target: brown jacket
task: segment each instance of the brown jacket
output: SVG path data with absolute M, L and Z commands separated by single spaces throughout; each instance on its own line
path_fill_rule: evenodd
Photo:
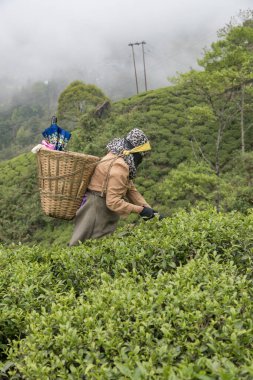
M 142 195 L 138 192 L 133 183 L 129 178 L 129 167 L 123 159 L 122 157 L 118 157 L 112 153 L 108 153 L 99 163 L 96 168 L 89 184 L 88 189 L 94 191 L 106 194 L 106 206 L 111 210 L 121 215 L 127 215 L 133 212 L 138 213 L 142 212 L 143 206 L 150 207 Z

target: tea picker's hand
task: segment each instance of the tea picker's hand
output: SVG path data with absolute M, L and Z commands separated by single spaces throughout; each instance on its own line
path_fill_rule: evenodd
M 142 211 L 141 211 L 139 215 L 145 220 L 147 220 L 151 219 L 155 216 L 155 212 L 154 211 L 152 208 L 146 207 L 144 206 Z

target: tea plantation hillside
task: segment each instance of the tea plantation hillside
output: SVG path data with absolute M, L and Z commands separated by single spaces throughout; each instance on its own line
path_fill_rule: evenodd
M 1 379 L 53 379 L 170 379 L 249 380 L 253 378 L 252 286 L 253 214 L 228 213 L 223 214 L 211 209 L 206 211 L 180 212 L 161 221 L 155 220 L 125 227 L 112 236 L 97 241 L 88 241 L 79 247 L 67 248 L 53 247 L 49 250 L 38 245 L 31 247 L 20 245 L 0 248 L 1 275 L 0 280 L 0 297 L 1 301 L 0 318 L 0 343 Z
M 217 197 L 217 188 L 222 189 L 220 196 L 221 205 L 224 210 L 241 209 L 246 209 L 251 206 L 251 197 L 252 187 L 248 187 L 248 182 L 251 177 L 251 169 L 253 158 L 248 154 L 247 159 L 248 164 L 243 165 L 236 155 L 236 150 L 240 145 L 237 126 L 232 125 L 228 132 L 230 144 L 224 146 L 221 159 L 226 163 L 227 167 L 223 174 L 231 172 L 231 167 L 237 172 L 219 180 L 205 162 L 196 168 L 193 167 L 199 164 L 190 138 L 191 132 L 187 124 L 187 116 L 188 108 L 198 103 L 198 98 L 185 89 L 179 86 L 175 86 L 148 92 L 113 104 L 110 109 L 99 119 L 94 113 L 94 108 L 80 118 L 78 128 L 73 131 L 73 136 L 69 146 L 69 150 L 78 151 L 100 156 L 104 156 L 106 143 L 115 137 L 121 137 L 131 129 L 137 127 L 142 129 L 150 138 L 152 149 L 150 157 L 146 158 L 139 169 L 136 184 L 139 190 L 153 207 L 166 214 L 171 214 L 174 209 L 191 206 L 199 202 L 215 205 Z M 0 163 L 1 174 L 0 183 L 1 202 L 0 207 L 0 238 L 3 243 L 24 242 L 66 243 L 71 233 L 72 223 L 53 219 L 43 216 L 40 207 L 37 179 L 36 157 L 31 152 Z M 215 154 L 215 131 L 208 129 L 208 142 L 207 137 L 202 131 L 198 139 L 211 157 Z M 169 175 L 172 168 L 178 171 L 178 181 L 173 180 L 176 191 L 172 190 L 172 195 L 168 185 Z M 194 160 L 186 170 L 178 165 L 187 160 Z M 189 188 L 187 192 L 179 195 L 177 189 Z M 192 195 L 192 190 L 199 188 L 198 194 Z M 188 199 L 187 204 L 182 204 L 182 199 Z M 243 204 L 239 204 L 238 199 L 243 199 Z M 63 127 L 68 128 L 68 124 L 63 123 Z M 203 182 L 203 175 L 207 179 Z
M 68 150 L 79 151 L 95 155 L 102 156 L 106 153 L 105 146 L 113 137 L 121 137 L 131 129 L 135 127 L 141 128 L 149 136 L 152 146 L 152 154 L 143 164 L 140 168 L 137 183 L 139 191 L 143 192 L 150 203 L 155 204 L 163 204 L 164 200 L 160 199 L 157 183 L 163 179 L 172 167 L 176 167 L 179 163 L 192 156 L 192 151 L 188 136 L 183 113 L 189 103 L 195 100 L 188 100 L 188 95 L 171 88 L 166 88 L 149 92 L 129 99 L 123 100 L 112 105 L 110 110 L 103 118 L 98 118 L 91 112 L 80 118 L 79 127 L 74 132 Z M 47 241 L 51 243 L 60 236 L 56 226 L 60 226 L 60 234 L 65 235 L 70 232 L 71 223 L 64 223 L 47 218 L 41 215 L 36 175 L 36 157 L 31 153 L 29 153 L 1 163 L 0 193 L 4 195 L 1 201 L 1 240 L 8 243 L 12 242 Z M 63 127 L 68 129 L 68 125 L 63 123 Z M 168 211 L 165 204 L 164 211 Z M 66 227 L 68 232 L 64 232 Z
M 198 61 L 201 70 L 191 70 L 174 78 L 171 86 L 146 92 L 114 103 L 96 86 L 77 80 L 68 85 L 58 97 L 58 122 L 60 126 L 72 132 L 72 138 L 67 149 L 99 156 L 106 154 L 105 147 L 112 138 L 122 137 L 133 128 L 141 128 L 149 137 L 152 148 L 151 154 L 141 165 L 136 181 L 137 187 L 154 209 L 167 215 L 171 215 L 180 208 L 188 210 L 196 206 L 202 209 L 213 205 L 218 211 L 226 211 L 238 210 L 245 213 L 252 208 L 253 196 L 253 130 L 252 126 L 253 76 L 252 72 L 253 58 L 253 13 L 251 9 L 241 13 L 237 19 L 218 32 L 218 40 L 212 44 Z M 41 214 L 36 183 L 36 158 L 29 153 L 0 163 L 1 174 L 0 183 L 1 202 L 0 227 L 0 238 L 2 243 L 23 242 L 66 243 L 71 232 L 71 224 L 46 218 Z M 28 148 L 38 134 L 38 129 L 45 117 L 47 107 L 45 86 L 38 85 L 34 89 L 34 98 L 29 91 L 27 99 L 28 103 L 19 109 L 10 111 L 12 116 L 9 121 L 8 113 L 1 116 L 0 125 L 3 132 L 3 144 L 7 143 L 12 155 L 16 145 L 18 154 L 21 142 Z M 40 111 L 36 108 L 40 99 L 44 99 L 44 109 Z

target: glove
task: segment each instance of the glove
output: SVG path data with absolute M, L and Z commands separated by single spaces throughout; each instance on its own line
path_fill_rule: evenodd
M 146 207 L 144 206 L 143 210 L 141 211 L 139 215 L 145 220 L 147 220 L 152 219 L 155 215 L 154 210 L 152 208 Z

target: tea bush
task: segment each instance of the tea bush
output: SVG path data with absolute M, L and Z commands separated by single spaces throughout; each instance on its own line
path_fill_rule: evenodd
M 51 303 L 56 299 L 58 293 L 63 292 L 66 287 L 58 279 L 56 283 L 50 267 L 50 263 L 45 261 L 40 262 L 40 257 L 43 252 L 39 247 L 30 249 L 24 246 L 20 246 L 17 250 L 13 249 L 6 250 L 2 247 L 0 251 L 0 266 L 1 270 L 0 289 L 0 362 L 7 347 L 8 342 L 18 336 L 24 336 L 26 325 L 26 318 L 32 310 L 40 310 L 42 305 L 47 309 L 51 307 Z
M 252 259 L 253 241 L 253 214 L 251 213 L 246 216 L 237 213 L 217 214 L 215 210 L 202 211 L 194 210 L 190 213 L 179 212 L 171 218 L 167 218 L 161 221 L 154 220 L 124 227 L 112 236 L 99 240 L 91 240 L 74 249 L 64 249 L 60 251 L 57 247 L 50 250 L 45 259 L 51 261 L 52 270 L 55 276 L 62 281 L 70 283 L 78 293 L 91 286 L 96 285 L 99 278 L 98 274 L 102 271 L 107 273 L 114 278 L 121 276 L 125 271 L 144 276 L 148 274 L 155 277 L 162 271 L 169 271 L 179 265 L 184 264 L 193 257 L 216 253 L 220 254 L 224 261 L 234 260 L 240 271 L 250 276 L 253 265 Z
M 250 338 L 252 290 L 253 212 L 246 215 L 238 213 L 217 214 L 213 209 L 202 211 L 196 209 L 188 213 L 183 211 L 160 221 L 156 219 L 125 226 L 112 235 L 98 240 L 90 240 L 77 247 L 65 248 L 54 245 L 50 247 L 17 245 L 0 248 L 0 358 L 3 378 L 49 379 L 54 368 L 57 378 L 68 379 L 90 378 L 120 378 L 209 379 L 250 379 L 250 364 L 252 345 Z M 94 331 L 100 334 L 100 327 L 103 345 L 101 351 L 94 335 Z M 19 369 L 16 375 L 7 370 L 9 363 Z M 114 308 L 114 298 L 116 304 L 121 304 L 119 310 Z M 157 304 L 161 293 L 161 302 Z
M 95 155 L 102 157 L 106 152 L 106 146 L 111 139 L 124 136 L 133 128 L 140 128 L 146 133 L 150 140 L 152 148 L 151 155 L 145 159 L 138 169 L 138 175 L 135 182 L 137 187 L 152 206 L 171 215 L 179 207 L 189 208 L 195 205 L 196 193 L 191 196 L 192 190 L 186 192 L 189 197 L 186 202 L 177 199 L 170 199 L 170 192 L 179 188 L 172 187 L 170 178 L 172 169 L 177 170 L 182 174 L 179 164 L 190 160 L 199 161 L 203 158 L 199 150 L 203 151 L 208 161 L 215 161 L 216 141 L 217 131 L 206 121 L 200 125 L 196 124 L 194 128 L 190 128 L 188 118 L 189 110 L 204 103 L 200 96 L 194 95 L 189 88 L 178 86 L 171 86 L 156 90 L 151 90 L 133 97 L 112 103 L 109 112 L 99 119 L 93 112 L 96 106 L 108 100 L 101 90 L 92 85 L 88 85 L 76 80 L 64 90 L 59 98 L 58 109 L 58 119 L 61 127 L 72 131 L 72 137 L 68 146 L 69 150 Z M 0 242 L 7 244 L 14 242 L 31 243 L 37 243 L 46 242 L 49 246 L 55 241 L 59 242 L 61 231 L 68 235 L 70 223 L 63 221 L 57 221 L 42 214 L 38 190 L 36 160 L 33 154 L 29 153 L 8 161 L 0 163 L 1 172 L 0 185 L 0 207 L 1 211 L 0 220 Z M 239 128 L 237 123 L 231 123 L 229 129 L 224 131 L 221 149 L 220 163 L 222 170 L 220 178 L 224 185 L 221 192 L 229 201 L 224 210 L 236 209 L 245 212 L 252 206 L 252 190 L 251 181 L 249 177 L 252 157 L 248 156 L 245 162 L 241 160 Z M 213 204 L 214 192 L 204 185 L 201 189 L 206 202 Z M 251 149 L 250 139 L 245 139 L 247 152 Z M 233 171 L 236 162 L 239 168 L 236 180 Z M 231 186 L 235 189 L 232 199 L 230 195 Z M 41 140 L 41 135 L 38 135 L 38 144 Z M 165 179 L 164 186 L 158 186 Z M 27 146 L 26 151 L 30 150 L 32 146 Z M 175 179 L 175 170 L 172 175 Z M 171 194 L 175 198 L 177 194 Z
M 232 262 L 225 264 L 219 262 L 219 257 L 212 261 L 206 256 L 193 260 L 184 267 L 180 267 L 173 273 L 159 274 L 157 278 L 125 275 L 113 281 L 105 272 L 102 276 L 102 282 L 100 288 L 87 290 L 83 296 L 76 298 L 73 292 L 60 298 L 48 313 L 44 308 L 41 313 L 34 311 L 28 319 L 27 337 L 23 340 L 14 343 L 10 353 L 10 360 L 15 363 L 16 369 L 11 371 L 12 375 L 19 373 L 27 379 L 172 379 L 251 379 L 253 374 L 252 362 L 253 358 L 252 312 L 253 312 L 251 287 L 244 276 L 240 276 Z

